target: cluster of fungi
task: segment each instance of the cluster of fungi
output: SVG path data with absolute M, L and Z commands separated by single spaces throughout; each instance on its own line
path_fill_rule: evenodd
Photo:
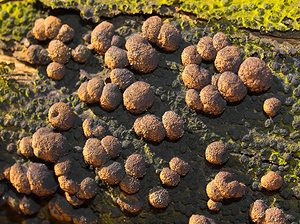
M 257 94 L 265 92 L 271 87 L 272 81 L 272 73 L 263 60 L 256 57 L 252 57 L 246 58 L 243 62 L 243 52 L 236 46 L 232 45 L 228 37 L 224 33 L 220 32 L 212 37 L 205 36 L 200 39 L 197 46 L 193 45 L 186 47 L 183 51 L 181 57 L 182 63 L 185 67 L 182 73 L 182 80 L 187 89 L 185 100 L 188 107 L 198 112 L 203 112 L 210 115 L 217 116 L 221 115 L 225 111 L 226 103 L 240 103 L 246 96 L 248 91 Z M 263 109 L 268 116 L 273 117 L 278 113 L 281 103 L 279 99 L 273 97 L 264 101 Z M 211 77 L 208 70 L 201 67 L 202 60 L 208 63 L 213 61 L 217 72 Z
M 48 113 L 48 119 L 53 128 L 40 128 L 31 136 L 25 137 L 18 142 L 18 153 L 30 160 L 24 163 L 18 161 L 4 170 L 4 176 L 12 185 L 20 195 L 7 195 L 7 202 L 12 208 L 26 215 L 33 215 L 39 211 L 40 205 L 29 195 L 33 194 L 42 197 L 55 195 L 48 204 L 51 215 L 61 221 L 71 221 L 75 223 L 96 223 L 97 219 L 91 215 L 85 216 L 78 212 L 72 213 L 74 207 L 79 207 L 95 197 L 100 189 L 94 178 L 98 176 L 103 183 L 121 188 L 116 202 L 122 210 L 134 214 L 139 213 L 143 208 L 143 200 L 136 194 L 140 190 L 142 178 L 147 174 L 147 164 L 142 155 L 138 153 L 131 154 L 123 164 L 114 160 L 122 154 L 122 144 L 119 139 L 108 133 L 107 128 L 94 119 L 86 118 L 81 125 L 86 140 L 82 152 L 83 161 L 94 171 L 95 176 L 78 177 L 72 167 L 76 166 L 67 140 L 62 133 L 72 128 L 78 118 L 69 105 L 60 101 L 51 106 Z M 65 64 L 71 59 L 82 64 L 87 62 L 93 51 L 104 57 L 104 63 L 111 70 L 108 78 L 104 79 L 99 75 L 81 83 L 77 91 L 78 98 L 86 104 L 99 105 L 104 111 L 115 111 L 122 103 L 125 110 L 137 117 L 132 127 L 136 135 L 149 142 L 160 143 L 166 138 L 170 141 L 177 141 L 184 136 L 184 121 L 175 111 L 166 111 L 161 118 L 147 112 L 155 102 L 155 94 L 152 86 L 146 82 L 137 80 L 134 73 L 150 73 L 157 68 L 159 61 L 159 54 L 156 47 L 170 54 L 179 48 L 182 41 L 180 31 L 174 26 L 165 22 L 157 16 L 150 17 L 143 24 L 141 33 L 132 34 L 126 39 L 115 34 L 114 24 L 104 21 L 95 27 L 90 36 L 90 43 L 78 45 L 74 50 L 68 47 L 76 32 L 68 24 L 62 24 L 61 20 L 53 15 L 43 19 L 38 19 L 35 23 L 32 32 L 37 41 L 49 41 L 47 50 L 39 45 L 31 45 L 26 52 L 28 63 L 47 65 L 46 74 L 53 80 L 62 80 L 66 73 Z M 187 106 L 195 111 L 216 116 L 220 115 L 225 111 L 226 103 L 240 103 L 246 96 L 248 92 L 259 93 L 265 92 L 271 87 L 272 75 L 265 62 L 256 57 L 246 58 L 243 62 L 243 53 L 238 47 L 231 45 L 229 38 L 223 33 L 217 33 L 212 38 L 208 36 L 202 37 L 196 47 L 192 45 L 185 48 L 181 55 L 182 64 L 185 66 L 182 72 L 182 81 L 187 89 L 185 99 Z M 154 186 L 149 190 L 148 199 L 150 205 L 157 209 L 167 208 L 171 200 L 167 188 L 178 186 L 181 177 L 187 176 L 190 168 L 187 162 L 178 157 L 173 157 L 169 162 L 169 167 L 162 168 L 159 177 L 163 186 Z M 207 184 L 206 191 L 208 198 L 207 206 L 210 211 L 219 212 L 224 199 L 242 198 L 246 193 L 246 185 L 238 181 L 234 174 L 228 171 L 221 171 Z M 252 205 L 250 211 L 251 220 L 255 223 L 285 223 L 284 213 L 278 208 L 267 208 L 263 200 L 257 200 Z M 208 144 L 205 153 L 205 159 L 214 166 L 223 166 L 229 159 L 230 153 L 226 145 L 221 140 Z M 275 191 L 281 188 L 284 182 L 282 177 L 271 170 L 261 178 L 261 186 L 269 191 Z M 263 109 L 267 115 L 273 117 L 279 112 L 281 101 L 274 97 L 265 101 Z M 189 224 L 216 223 L 213 219 L 197 214 L 190 216 Z M 213 62 L 218 73 L 211 76 L 208 70 L 200 66 L 202 61 Z M 64 193 L 64 197 L 56 193 L 59 187 Z M 43 162 L 53 164 L 53 166 L 46 166 Z M 40 162 L 30 162 L 34 158 Z

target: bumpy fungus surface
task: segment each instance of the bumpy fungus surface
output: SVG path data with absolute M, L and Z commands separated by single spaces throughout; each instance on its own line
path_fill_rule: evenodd
M 147 140 L 155 142 L 160 142 L 165 138 L 166 134 L 165 128 L 164 127 L 162 123 L 159 119 L 159 118 L 154 115 L 150 115 L 148 114 L 143 116 L 136 119 L 133 125 L 134 130 L 137 135 L 146 139 Z
M 247 89 L 246 87 L 241 80 L 237 75 L 231 72 L 223 72 L 218 78 L 217 83 L 217 87 L 219 91 L 226 101 L 231 102 L 238 102 L 242 100 L 247 94 Z
M 34 155 L 38 158 L 42 159 L 49 162 L 55 162 L 61 157 L 66 154 L 67 154 L 68 150 L 67 145 L 66 138 L 60 133 L 53 132 L 51 129 L 45 128 L 40 128 L 33 134 L 32 139 L 32 146 L 34 151 Z
M 210 78 L 208 70 L 196 64 L 190 64 L 186 66 L 182 73 L 182 79 L 184 83 L 185 86 L 190 89 L 195 89 L 199 91 L 204 88 L 204 87 L 210 83 Z
M 181 58 L 181 60 L 183 65 L 186 66 L 190 64 L 197 64 L 197 65 L 201 64 L 202 59 L 197 50 L 197 47 L 195 45 L 191 45 L 187 47 L 182 51 Z
M 261 181 L 261 185 L 267 190 L 272 191 L 277 190 L 281 188 L 283 184 L 283 178 L 277 173 L 273 171 L 269 171 L 268 173 L 263 176 L 262 175 Z
M 225 101 L 222 97 L 220 93 L 215 86 L 211 85 L 208 85 L 202 89 L 200 93 L 200 100 L 203 106 L 202 110 L 206 113 L 212 115 L 218 115 L 222 114 L 225 109 L 226 103 Z
M 164 127 L 166 131 L 166 136 L 171 140 L 177 140 L 183 136 L 184 134 L 184 123 L 181 117 L 173 111 L 168 111 L 164 113 L 162 117 L 162 122 Z
M 28 180 L 30 185 L 31 192 L 40 197 L 47 196 L 49 196 L 55 193 L 57 188 L 57 184 L 54 178 L 54 174 L 53 171 L 49 170 L 45 164 L 37 163 L 30 163 L 28 168 L 27 175 Z
M 151 107 L 154 102 L 155 98 L 154 92 L 151 88 L 150 84 L 147 83 L 142 81 L 137 81 L 132 84 L 124 91 L 123 96 L 123 101 L 125 106 L 128 111 L 135 114 L 139 114 L 144 112 Z
M 125 170 L 127 174 L 136 178 L 142 178 L 146 173 L 146 164 L 143 157 L 139 154 L 131 154 L 127 159 L 125 163 Z
M 54 80 L 59 80 L 63 79 L 66 73 L 66 70 L 64 65 L 62 64 L 60 64 L 56 62 L 53 62 L 48 65 L 46 70 L 47 74 L 48 77 Z
M 164 168 L 163 168 L 160 174 L 160 179 L 162 183 L 163 184 L 170 187 L 175 187 L 179 184 L 180 180 L 180 175 L 176 172 L 167 167 L 166 167 Z
M 62 64 L 66 64 L 69 60 L 71 55 L 71 51 L 69 47 L 64 44 L 64 43 L 59 40 L 53 40 L 49 43 L 48 48 L 49 55 L 52 61 Z
M 272 78 L 272 74 L 270 70 L 263 60 L 260 59 L 256 57 L 250 57 L 245 60 L 242 63 L 239 68 L 238 73 L 239 76 L 249 90 L 253 92 L 260 93 L 268 90 L 271 86 Z
M 155 208 L 160 209 L 165 208 L 169 205 L 170 201 L 170 199 L 169 194 L 167 190 L 161 187 L 153 187 L 149 192 L 148 199 L 150 204 Z
M 109 158 L 105 150 L 101 144 L 101 142 L 99 139 L 93 138 L 89 138 L 86 142 L 83 149 L 83 156 L 86 163 L 95 167 L 101 167 L 108 159 Z
M 102 125 L 97 123 L 97 121 L 93 119 L 87 118 L 87 120 L 86 118 L 82 124 L 83 131 L 86 138 L 96 138 L 100 140 L 105 137 L 107 133 L 106 128 Z
M 216 141 L 211 143 L 207 146 L 207 147 L 205 151 L 205 157 L 208 162 L 212 164 L 219 165 L 224 164 L 229 158 L 229 153 L 225 145 L 222 141 Z
M 53 104 L 50 108 L 48 113 L 48 117 L 49 121 L 53 127 L 57 128 L 61 130 L 68 130 L 73 127 L 75 120 L 75 115 L 70 107 L 66 103 L 62 102 L 60 102 Z
M 180 176 L 184 176 L 189 172 L 190 168 L 189 164 L 183 160 L 177 157 L 174 157 L 170 160 L 169 165 L 171 169 L 172 170 L 177 172 Z
M 240 50 L 237 46 L 226 46 L 218 52 L 215 59 L 214 64 L 217 70 L 222 73 L 223 72 L 230 71 L 235 73 L 237 72 L 242 61 L 243 56 Z
M 263 108 L 264 111 L 268 116 L 273 117 L 277 115 L 280 109 L 282 104 L 280 100 L 274 97 L 270 98 L 269 98 L 264 101 Z

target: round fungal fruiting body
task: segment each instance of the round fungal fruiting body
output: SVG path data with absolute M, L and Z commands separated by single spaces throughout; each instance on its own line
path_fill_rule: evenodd
M 190 89 L 195 89 L 199 91 L 204 88 L 204 87 L 210 83 L 210 76 L 208 70 L 203 68 L 198 65 L 194 64 L 188 64 L 184 69 L 182 73 L 182 79 L 184 83 L 185 86 Z
M 202 59 L 197 50 L 197 47 L 195 45 L 191 45 L 187 47 L 182 51 L 181 58 L 181 60 L 183 65 L 186 66 L 190 64 L 195 64 L 200 65 L 202 60 Z
M 239 48 L 235 46 L 226 46 L 218 52 L 215 59 L 214 64 L 217 70 L 222 73 L 223 72 L 230 71 L 235 73 L 237 72 L 242 61 L 243 56 Z
M 62 42 L 59 40 L 52 40 L 49 44 L 48 49 L 49 55 L 52 61 L 62 64 L 64 64 L 68 62 L 70 58 L 71 54 L 71 52 L 69 48 Z
M 278 99 L 274 97 L 270 98 L 269 98 L 264 101 L 263 108 L 264 111 L 268 116 L 273 117 L 277 115 L 281 107 L 281 101 Z
M 53 127 L 57 128 L 64 131 L 68 130 L 73 127 L 75 120 L 75 115 L 70 107 L 66 104 L 62 102 L 60 102 L 53 104 L 50 108 L 48 113 L 48 117 L 49 121 Z
M 148 110 L 152 105 L 155 99 L 155 96 L 153 91 L 151 88 L 150 84 L 147 83 L 142 81 L 137 81 L 132 84 L 124 91 L 123 96 L 123 101 L 124 105 L 128 111 L 134 114 L 139 114 L 144 112 Z
M 217 87 L 219 91 L 225 100 L 229 102 L 238 102 L 242 100 L 247 94 L 247 89 L 246 87 L 237 75 L 231 72 L 223 72 L 219 77 L 217 83 Z
M 238 75 L 248 89 L 252 92 L 259 93 L 267 91 L 271 86 L 272 80 L 272 74 L 270 70 L 267 66 L 264 61 L 256 57 L 249 57 L 241 63 L 241 64 L 238 71 Z
M 134 130 L 137 135 L 146 139 L 147 140 L 154 142 L 160 142 L 165 138 L 166 134 L 166 133 L 165 129 L 162 123 L 159 119 L 159 118 L 154 115 L 150 115 L 148 114 L 141 117 L 137 118 L 133 126 Z
M 46 70 L 47 74 L 48 77 L 54 80 L 59 80 L 63 79 L 66 73 L 65 66 L 62 64 L 60 64 L 56 62 L 53 62 L 48 65 Z
M 202 89 L 200 93 L 200 100 L 203 106 L 202 110 L 205 113 L 216 116 L 221 114 L 224 112 L 226 104 L 225 100 L 224 100 L 219 92 L 215 86 L 211 85 L 208 85 Z
M 213 61 L 215 59 L 217 52 L 213 45 L 213 39 L 211 37 L 207 36 L 205 36 L 200 39 L 197 45 L 197 50 L 202 59 L 206 61 Z

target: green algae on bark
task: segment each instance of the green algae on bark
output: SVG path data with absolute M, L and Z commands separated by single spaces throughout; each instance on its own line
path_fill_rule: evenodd
M 219 0 L 207 1 L 189 0 L 187 1 L 181 1 L 179 8 L 184 12 L 195 14 L 197 18 L 209 20 L 213 18 L 222 19 L 220 18 L 225 18 L 237 26 L 252 29 L 266 31 L 274 31 L 275 29 L 280 31 L 295 30 L 300 30 L 299 20 L 300 18 L 299 0 L 290 0 L 283 2 L 278 0 L 274 1 L 267 1 L 257 0 L 251 1 L 229 0 Z
M 36 0 L 28 0 L 24 1 L 10 1 L 0 2 L 0 39 L 8 41 L 13 39 L 18 41 L 25 37 L 27 32 L 31 29 L 35 20 L 45 14 L 36 7 Z
M 284 94 L 282 87 L 277 83 L 289 85 L 295 94 L 291 97 L 295 100 L 299 98 L 294 90 L 296 88 L 290 79 L 288 73 L 297 75 L 299 62 L 295 53 L 291 54 L 280 46 L 268 44 L 263 40 L 235 27 L 228 27 L 224 28 L 224 24 L 211 19 L 209 23 L 201 21 L 188 28 L 186 20 L 173 18 L 168 20 L 185 28 L 182 33 L 186 41 L 183 45 L 196 43 L 202 35 L 212 35 L 218 31 L 223 31 L 229 34 L 235 44 L 245 49 L 246 56 L 259 56 L 265 60 L 276 76 L 276 82 L 269 92 L 258 96 L 248 95 L 241 104 L 227 107 L 223 115 L 214 119 L 192 112 L 185 107 L 184 98 L 185 88 L 181 80 L 181 69 L 180 54 L 183 47 L 172 55 L 161 52 L 161 59 L 159 68 L 149 76 L 143 76 L 136 74 L 137 78 L 148 82 L 155 87 L 157 101 L 149 112 L 161 115 L 167 110 L 173 110 L 181 114 L 186 122 L 187 134 L 176 143 L 165 141 L 159 145 L 144 142 L 136 137 L 131 129 L 135 117 L 125 113 L 121 107 L 111 113 L 107 113 L 101 110 L 98 105 L 88 107 L 79 102 L 75 92 L 78 86 L 79 69 L 85 69 L 89 71 L 93 68 L 102 69 L 98 62 L 94 60 L 84 65 L 77 65 L 71 61 L 68 65 L 71 81 L 52 82 L 44 75 L 40 74 L 39 78 L 28 85 L 31 90 L 26 98 L 21 94 L 17 95 L 17 101 L 9 98 L 10 94 L 5 94 L 7 109 L 4 113 L 9 113 L 7 121 L 0 121 L 0 124 L 5 123 L 5 130 L 9 131 L 4 135 L 6 142 L 18 141 L 19 136 L 15 135 L 11 139 L 7 134 L 19 133 L 18 128 L 10 129 L 12 125 L 19 128 L 18 122 L 27 120 L 26 130 L 31 133 L 39 127 L 47 124 L 46 116 L 49 105 L 53 104 L 53 99 L 71 103 L 80 116 L 88 112 L 107 123 L 112 134 L 121 139 L 125 146 L 119 161 L 121 162 L 134 152 L 139 152 L 146 158 L 149 165 L 146 175 L 142 181 L 143 188 L 140 192 L 145 204 L 145 210 L 137 217 L 130 217 L 123 215 L 114 202 L 119 192 L 118 188 L 108 188 L 99 182 L 101 193 L 89 204 L 100 217 L 104 223 L 147 223 L 150 219 L 155 223 L 187 223 L 188 217 L 193 213 L 199 212 L 217 219 L 222 219 L 224 223 L 247 223 L 248 219 L 247 208 L 250 204 L 251 198 L 247 196 L 240 201 L 226 204 L 220 213 L 212 215 L 207 210 L 205 188 L 211 177 L 215 175 L 216 169 L 207 165 L 203 156 L 205 147 L 211 141 L 221 139 L 232 144 L 232 157 L 224 168 L 231 169 L 238 173 L 241 178 L 252 178 L 256 181 L 268 169 L 283 169 L 283 173 L 288 183 L 297 188 L 295 181 L 296 172 L 299 168 L 299 153 L 293 153 L 297 148 L 291 137 L 282 132 L 286 128 L 292 135 L 296 129 L 291 126 L 291 121 L 296 118 L 290 111 L 292 106 L 283 106 L 283 110 L 273 121 L 273 126 L 264 127 L 266 121 L 271 121 L 262 113 L 262 103 L 266 97 L 279 94 L 285 98 L 292 94 Z M 169 191 L 173 201 L 167 209 L 162 212 L 151 209 L 147 203 L 147 193 L 150 188 L 160 184 L 158 172 L 174 156 L 179 156 L 190 163 L 192 168 L 190 173 L 184 177 L 178 187 Z M 139 30 L 144 19 L 139 16 L 119 16 L 110 20 L 113 24 L 122 26 L 122 37 L 128 36 L 130 32 Z M 65 133 L 74 148 L 83 145 L 85 140 L 80 128 Z M 273 196 L 266 195 L 259 191 L 253 192 L 251 188 L 252 180 L 247 182 L 249 189 L 248 195 L 260 197 L 269 200 L 275 200 Z M 291 207 L 290 211 L 298 218 L 297 207 L 292 204 L 297 200 L 292 199 L 287 202 Z M 282 152 L 282 146 L 291 151 L 292 160 L 285 160 L 285 156 Z M 130 23 L 135 20 L 136 27 L 124 26 L 124 21 Z M 213 64 L 202 64 L 213 74 Z M 262 161 L 250 154 L 264 154 Z M 18 117 L 18 110 L 25 111 L 24 116 Z M 253 137 L 253 141 L 246 141 L 246 134 Z M 281 195 L 276 194 L 276 201 L 282 201 Z M 292 120 L 285 121 L 287 114 Z M 79 150 L 75 156 L 82 156 Z M 66 13 L 65 17 L 72 17 Z
M 53 8 L 79 9 L 82 17 L 88 19 L 92 18 L 94 22 L 98 22 L 101 16 L 113 16 L 121 14 L 127 14 L 131 15 L 138 14 L 151 14 L 156 13 L 162 15 L 174 15 L 174 13 L 189 13 L 202 20 L 221 19 L 225 18 L 237 26 L 247 28 L 269 32 L 276 30 L 282 31 L 293 30 L 300 30 L 300 26 L 299 22 L 300 18 L 299 0 L 290 0 L 283 2 L 278 0 L 274 1 L 266 1 L 258 0 L 250 1 L 228 0 L 214 0 L 210 1 L 188 0 L 160 0 L 148 1 L 128 0 L 124 1 L 120 0 L 69 0 L 65 1 L 57 0 L 41 0 L 42 3 Z

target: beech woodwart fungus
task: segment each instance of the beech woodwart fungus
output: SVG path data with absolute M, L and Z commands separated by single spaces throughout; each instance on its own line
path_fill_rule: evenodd
M 104 59 L 105 63 L 109 69 L 122 68 L 124 68 L 128 66 L 129 64 L 127 56 L 127 52 L 124 50 L 115 46 L 112 46 L 106 51 Z
M 59 185 L 62 190 L 69 193 L 69 194 L 73 195 L 79 191 L 79 184 L 75 181 L 64 175 L 63 176 L 59 176 L 58 179 Z
M 138 34 L 134 34 L 129 37 L 126 42 L 125 47 L 128 51 L 127 54 L 129 63 L 133 69 L 139 71 L 137 72 L 145 73 L 149 73 L 156 69 L 157 66 L 159 61 L 159 57 L 158 53 L 145 38 Z
M 96 195 L 98 191 L 98 187 L 94 179 L 90 178 L 91 177 L 87 177 L 81 181 L 80 186 L 80 190 L 76 193 L 76 197 L 78 197 L 80 199 L 86 199 L 84 200 L 90 199 L 96 196 Z
M 284 212 L 280 209 L 276 207 L 272 207 L 274 208 L 269 208 L 265 211 L 265 215 L 264 219 L 262 223 L 271 224 L 286 224 L 287 222 Z
M 242 61 L 243 56 L 239 48 L 235 46 L 226 46 L 218 52 L 215 59 L 214 64 L 218 71 L 222 73 L 222 72 L 229 71 L 236 73 L 237 72 Z
M 27 171 L 28 169 L 26 165 L 19 162 L 16 162 L 10 169 L 10 181 L 14 188 L 20 193 L 26 194 L 30 194 L 31 192 L 29 182 L 27 176 Z
M 166 134 L 166 132 L 161 121 L 160 122 L 159 118 L 154 115 L 153 115 L 148 114 L 143 116 L 136 119 L 133 125 L 134 130 L 137 135 L 146 139 L 147 140 L 154 142 L 160 142 L 165 138 Z
M 84 45 L 79 45 L 71 52 L 73 60 L 80 63 L 85 63 L 87 62 L 91 55 L 91 50 L 87 47 Z
M 137 178 L 126 175 L 119 184 L 120 189 L 126 193 L 129 194 L 134 194 L 138 192 L 140 188 L 140 182 Z
M 206 61 L 213 61 L 215 59 L 217 52 L 213 45 L 213 39 L 211 37 L 207 36 L 205 36 L 200 39 L 197 45 L 197 50 L 202 59 Z
M 128 111 L 134 114 L 139 114 L 144 112 L 148 110 L 152 105 L 155 99 L 155 96 L 153 91 L 151 88 L 150 84 L 147 83 L 142 81 L 137 81 L 132 84 L 124 91 L 123 96 L 123 101 L 124 105 Z
M 202 215 L 194 214 L 190 217 L 189 222 L 189 224 L 216 224 L 216 222 L 212 219 L 206 217 Z
M 171 140 L 177 140 L 183 136 L 184 134 L 184 123 L 182 119 L 179 115 L 172 111 L 168 111 L 164 113 L 162 117 L 162 122 L 164 127 L 166 131 L 166 136 Z
M 101 167 L 109 158 L 109 157 L 106 152 L 102 145 L 100 140 L 95 138 L 89 138 L 86 142 L 83 149 L 83 153 L 84 159 L 86 163 L 93 166 L 94 167 Z
M 88 81 L 88 82 L 86 87 L 88 96 L 88 99 L 90 99 L 90 102 L 97 103 L 100 101 L 101 96 L 103 92 L 104 87 L 104 83 L 102 79 L 98 77 L 95 77 Z
M 106 135 L 101 141 L 101 144 L 105 150 L 108 155 L 113 159 L 118 157 L 121 152 L 122 148 L 122 144 L 121 143 L 116 137 L 110 135 Z
M 202 59 L 197 50 L 197 47 L 194 45 L 193 45 L 186 47 L 182 52 L 181 56 L 181 60 L 183 65 L 186 66 L 190 64 L 195 64 L 200 65 L 202 60 Z
M 57 128 L 61 130 L 66 130 L 70 129 L 74 125 L 75 119 L 75 115 L 72 110 L 68 105 L 63 102 L 59 102 L 52 105 L 49 110 L 48 117 L 49 121 L 54 128 Z
M 232 173 L 225 171 L 220 171 L 215 177 L 215 183 L 223 198 L 227 199 L 236 198 L 241 198 L 245 194 L 246 186 L 242 183 L 238 182 L 235 178 L 235 177 Z
M 146 173 L 146 164 L 143 157 L 139 154 L 131 154 L 127 159 L 125 163 L 125 170 L 127 174 L 136 178 L 142 178 Z
M 188 173 L 190 168 L 188 163 L 177 157 L 173 157 L 170 161 L 169 164 L 170 168 L 174 171 L 176 171 L 180 176 L 184 176 Z
M 217 141 L 210 143 L 206 148 L 205 153 L 205 157 L 208 162 L 215 165 L 221 165 L 225 163 L 229 158 L 229 153 L 225 145 L 222 141 Z
M 157 45 L 164 50 L 168 52 L 172 52 L 176 51 L 179 47 L 182 39 L 181 36 L 180 32 L 174 25 L 165 23 L 161 26 L 157 40 Z
M 135 78 L 133 73 L 129 70 L 125 68 L 116 68 L 111 71 L 110 76 L 111 82 L 115 84 L 119 87 L 120 90 L 125 91 L 129 86 L 135 82 Z
M 261 179 L 261 186 L 266 189 L 266 190 L 271 191 L 277 190 L 281 188 L 283 184 L 283 179 L 280 175 L 273 171 L 269 171 L 268 173 L 264 175 Z
M 49 162 L 55 162 L 61 157 L 65 155 L 68 151 L 66 138 L 60 133 L 56 133 L 51 130 L 52 129 L 46 128 L 40 128 L 33 134 L 32 139 L 32 146 L 34 150 L 34 155 L 38 158 L 42 159 Z
M 157 16 L 152 16 L 145 20 L 142 26 L 142 33 L 145 38 L 147 38 L 148 41 L 152 43 L 156 43 L 157 42 L 159 33 L 161 28 L 163 24 L 163 22 L 161 18 Z
M 217 52 L 218 51 L 219 51 L 225 47 L 231 44 L 229 39 L 227 35 L 222 32 L 220 32 L 216 33 L 213 37 L 213 45 Z
M 116 109 L 120 104 L 122 100 L 122 94 L 119 89 L 118 86 L 112 83 L 109 83 L 104 86 L 101 97 L 100 98 L 100 104 L 101 108 L 108 111 L 112 111 Z
M 54 16 L 48 16 L 44 21 L 45 29 L 45 33 L 49 40 L 50 39 L 54 39 L 57 35 L 58 34 L 60 29 L 62 25 L 62 23 L 60 19 Z
M 149 192 L 148 199 L 150 204 L 155 208 L 156 208 L 160 209 L 165 208 L 169 205 L 170 201 L 170 199 L 169 194 L 167 190 L 161 187 L 153 187 Z
M 118 35 L 113 35 L 111 42 L 111 46 L 115 46 L 120 48 L 124 48 L 125 43 L 125 39 L 122 37 Z
M 51 62 L 48 51 L 41 46 L 39 45 L 31 45 L 26 51 L 26 61 L 32 64 L 37 65 L 45 65 Z
M 56 192 L 57 186 L 56 182 L 54 178 L 54 174 L 53 171 L 49 170 L 45 164 L 39 163 L 30 163 L 28 169 L 27 173 L 27 177 L 29 182 L 31 191 L 36 195 L 40 197 L 44 196 L 48 196 L 53 194 Z
M 222 203 L 220 202 L 216 202 L 210 199 L 209 199 L 207 203 L 207 206 L 209 210 L 215 212 L 219 212 L 222 206 Z
M 111 45 L 111 41 L 114 34 L 114 25 L 106 21 L 103 21 L 95 27 L 91 34 L 91 43 L 94 49 L 98 54 L 103 55 L 104 55 Z
M 59 31 L 55 39 L 59 40 L 65 43 L 70 42 L 73 38 L 75 34 L 75 32 L 73 28 L 66 24 L 63 24 L 59 30 Z
M 72 161 L 71 157 L 67 156 L 63 156 L 65 157 L 61 157 L 54 166 L 54 171 L 56 176 L 60 176 L 65 175 L 67 176 L 71 170 L 73 162 Z
M 39 204 L 32 199 L 28 197 L 24 196 L 23 197 L 20 201 L 19 206 L 19 208 L 24 215 L 33 215 L 37 213 L 40 209 L 40 208 Z
M 18 153 L 26 157 L 26 158 L 33 157 L 34 155 L 32 145 L 32 137 L 23 137 L 20 141 L 18 145 Z
M 124 172 L 123 168 L 120 163 L 116 162 L 113 162 L 108 165 L 103 167 L 102 167 L 98 174 L 101 180 L 105 182 L 110 185 L 115 185 L 120 183 L 120 182 L 123 178 L 125 173 Z
M 249 214 L 250 217 L 252 222 L 257 223 L 261 223 L 264 218 L 266 209 L 267 209 L 267 206 L 263 200 L 256 200 L 256 201 L 252 203 L 250 207 Z
M 88 81 L 84 82 L 79 86 L 79 87 L 77 91 L 78 98 L 83 102 L 88 103 L 94 103 L 94 101 L 88 93 L 87 89 Z M 102 95 L 102 92 L 101 93 Z M 100 101 L 100 98 L 99 99 Z
M 70 222 L 74 216 L 72 207 L 66 200 L 66 199 L 58 194 L 53 198 L 52 198 L 48 204 L 48 208 L 52 216 L 59 221 L 64 222 Z
M 251 92 L 254 92 L 259 93 L 267 91 L 271 86 L 272 78 L 272 74 L 270 70 L 263 60 L 260 59 L 256 57 L 250 57 L 245 60 L 242 63 L 239 68 L 238 73 L 239 76 L 246 86 Z
M 206 193 L 208 197 L 214 201 L 222 201 L 223 199 L 223 197 L 216 184 L 215 180 L 213 180 L 209 182 L 206 187 Z
M 193 89 L 189 89 L 186 91 L 185 100 L 185 101 L 187 105 L 189 108 L 197 111 L 201 111 L 203 107 L 203 106 L 200 100 L 200 94 L 197 90 Z
M 43 18 L 40 18 L 35 21 L 34 26 L 32 30 L 34 36 L 37 40 L 42 41 L 46 40 L 47 38 L 46 34 L 45 33 L 45 23 Z
M 71 55 L 71 51 L 69 47 L 67 46 L 62 42 L 58 40 L 53 40 L 49 43 L 48 48 L 49 55 L 51 59 L 51 60 L 58 63 L 63 64 L 67 63 L 69 60 Z
M 217 87 L 219 91 L 226 101 L 231 102 L 238 102 L 242 100 L 247 94 L 247 89 L 246 87 L 237 75 L 231 72 L 225 72 L 220 75 L 220 76 L 217 82 Z
M 143 207 L 143 203 L 141 199 L 140 199 L 138 195 L 128 195 L 122 192 L 121 191 L 120 195 L 117 200 L 117 204 L 120 206 L 121 210 L 126 211 L 130 213 L 135 214 L 141 211 Z
M 46 70 L 47 74 L 48 77 L 54 80 L 59 80 L 63 79 L 66 73 L 65 66 L 62 64 L 60 64 L 56 62 L 53 62 L 48 65 Z
M 264 101 L 263 108 L 264 111 L 268 116 L 273 117 L 277 115 L 281 107 L 281 101 L 278 99 L 274 97 L 270 98 L 269 98 Z
M 188 64 L 184 69 L 182 73 L 182 79 L 184 83 L 185 86 L 190 89 L 195 89 L 199 91 L 209 84 L 211 80 L 208 70 L 203 68 L 198 65 L 194 64 Z
M 223 113 L 225 109 L 226 103 L 219 92 L 215 86 L 211 85 L 208 85 L 202 89 L 200 93 L 200 100 L 203 106 L 202 110 L 204 111 L 202 112 L 212 115 L 219 115 Z
M 86 138 L 96 138 L 100 140 L 105 137 L 107 133 L 106 128 L 102 125 L 98 124 L 96 120 L 88 118 L 86 119 L 85 119 L 82 125 L 83 131 Z
M 166 167 L 164 168 L 163 168 L 160 174 L 160 179 L 162 183 L 163 184 L 170 187 L 175 187 L 179 184 L 180 180 L 180 175 L 176 172 L 167 167 Z

